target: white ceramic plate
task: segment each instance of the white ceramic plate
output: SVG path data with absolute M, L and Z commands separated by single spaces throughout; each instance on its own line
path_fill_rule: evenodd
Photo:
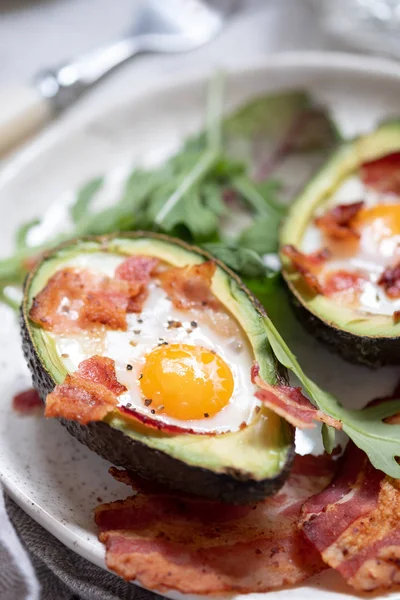
M 201 126 L 205 103 L 206 82 L 203 77 L 171 85 L 163 90 L 153 89 L 138 99 L 124 89 L 122 104 L 111 106 L 95 115 L 86 113 L 61 121 L 5 166 L 0 175 L 0 253 L 5 256 L 11 249 L 13 232 L 22 220 L 46 214 L 48 230 L 62 226 L 66 213 L 65 208 L 78 185 L 96 174 L 109 173 L 107 194 L 112 194 L 133 162 L 151 162 L 160 160 L 177 147 L 181 139 Z M 3 392 L 0 399 L 0 477 L 7 491 L 22 508 L 68 547 L 104 569 L 104 548 L 97 540 L 92 511 L 98 502 L 124 498 L 130 493 L 127 487 L 113 481 L 107 472 L 109 464 L 79 444 L 56 422 L 32 417 L 20 417 L 10 410 L 13 393 L 30 386 L 30 379 L 22 357 L 17 321 L 9 309 L 0 306 L 0 382 Z M 318 101 L 329 106 L 341 130 L 348 135 L 368 130 L 382 118 L 400 113 L 400 66 L 382 60 L 341 54 L 298 53 L 267 57 L 263 64 L 230 72 L 227 93 L 227 110 L 262 92 L 298 87 L 308 89 Z M 398 370 L 386 368 L 376 372 L 349 365 L 327 352 L 302 331 L 294 324 L 286 335 L 310 375 L 339 395 L 343 401 L 359 407 L 375 396 L 381 396 L 393 389 Z M 328 571 L 321 576 L 312 578 L 301 587 L 263 595 L 270 600 L 282 600 L 290 596 L 292 600 L 340 599 L 356 597 L 334 572 Z M 313 440 L 305 440 L 309 447 L 313 448 Z M 182 597 L 177 593 L 170 593 L 171 598 Z

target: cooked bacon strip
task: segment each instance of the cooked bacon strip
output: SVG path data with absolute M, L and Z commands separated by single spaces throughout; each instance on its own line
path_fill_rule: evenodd
M 269 384 L 259 377 L 259 366 L 256 362 L 252 367 L 251 374 L 252 382 L 262 389 L 256 391 L 255 396 L 274 412 L 278 414 L 295 427 L 302 429 L 311 428 L 315 427 L 316 421 L 322 422 L 337 429 L 343 428 L 341 422 L 317 409 L 302 393 L 301 389 L 283 385 L 273 385 Z
M 115 278 L 125 280 L 130 282 L 147 284 L 150 280 L 158 265 L 159 265 L 159 261 L 157 258 L 139 255 L 135 255 L 128 258 L 118 266 L 115 272 Z
M 360 201 L 349 204 L 344 204 L 338 205 L 315 219 L 315 223 L 327 236 L 337 240 L 350 239 L 358 239 L 359 235 L 352 225 L 352 221 L 364 205 L 364 201 Z
M 395 152 L 378 159 L 364 163 L 361 167 L 361 177 L 365 185 L 383 193 L 393 193 L 400 196 L 400 152 Z
M 29 415 L 36 414 L 43 411 L 44 405 L 38 393 L 35 389 L 31 388 L 19 393 L 15 395 L 12 402 L 13 410 L 21 414 L 25 415 Z
M 190 428 L 171 424 L 164 422 L 159 419 L 151 417 L 143 413 L 121 405 L 118 409 L 121 416 L 126 419 L 134 422 L 143 424 L 147 427 L 166 433 L 173 435 L 180 434 L 212 435 L 216 435 L 216 432 L 208 432 L 204 433 L 195 431 Z
M 117 381 L 115 373 L 115 364 L 113 360 L 105 357 L 95 356 L 80 363 L 77 371 L 73 375 L 68 374 L 63 384 L 57 385 L 51 393 L 47 396 L 45 413 L 45 417 L 62 417 L 69 420 L 75 420 L 84 426 L 91 421 L 102 420 L 108 413 L 114 410 L 118 403 L 118 395 L 126 391 L 126 387 L 122 385 Z
M 308 464 L 302 469 L 307 457 L 295 458 L 295 472 L 277 495 L 253 506 L 232 506 L 160 490 L 141 492 L 123 501 L 100 505 L 95 512 L 95 519 L 100 531 L 99 539 L 105 544 L 107 566 L 128 580 L 137 579 L 146 587 L 159 591 L 178 590 L 184 593 L 205 594 L 263 592 L 300 582 L 325 568 L 318 555 L 296 526 L 301 506 L 310 495 L 321 490 L 331 478 L 334 468 L 332 460 L 328 469 L 325 456 L 319 469 L 316 457 L 314 473 L 310 473 Z M 125 472 L 118 472 L 117 479 L 129 484 L 130 476 Z M 130 483 L 136 488 L 134 479 Z
M 110 298 L 104 295 L 95 292 L 89 293 L 84 297 L 82 305 L 79 311 L 79 318 L 77 324 L 80 329 L 89 329 L 95 325 L 102 325 L 112 330 L 127 330 L 126 314 L 128 305 L 127 297 L 123 295 L 119 297 Z
M 386 476 L 371 465 L 366 455 L 351 442 L 348 446 L 340 462 L 338 473 L 331 483 L 324 491 L 308 500 L 303 507 L 301 526 L 305 534 L 321 554 L 324 561 L 339 572 L 350 585 L 360 592 L 387 589 L 400 582 L 400 481 Z
M 47 397 L 45 415 L 47 417 L 62 417 L 68 420 L 72 420 L 76 421 L 82 425 L 86 425 L 91 421 L 97 421 L 101 420 L 110 412 L 115 408 L 118 402 L 117 396 L 101 384 L 97 384 L 73 375 L 67 375 L 63 384 L 57 385 L 53 391 Z
M 56 272 L 48 281 L 46 285 L 34 299 L 30 312 L 30 318 L 45 329 L 60 333 L 73 332 L 90 328 L 94 325 L 101 325 L 114 329 L 126 330 L 126 313 L 130 299 L 136 297 L 142 289 L 142 284 L 112 279 L 104 275 L 81 269 L 67 268 Z
M 132 313 L 139 313 L 142 311 L 144 303 L 148 296 L 148 291 L 147 287 L 152 276 L 155 272 L 159 264 L 159 260 L 156 258 L 145 256 L 138 255 L 127 258 L 122 264 L 118 266 L 115 272 L 115 278 L 137 284 L 140 284 L 140 290 L 138 294 L 130 298 L 128 303 L 127 312 Z
M 181 268 L 172 268 L 160 274 L 161 285 L 177 308 L 182 309 L 199 308 L 203 309 L 208 307 L 214 310 L 219 310 L 220 303 L 211 291 L 212 279 L 217 267 L 213 261 L 207 261 L 200 264 Z
M 378 285 L 381 285 L 384 289 L 386 293 L 390 298 L 395 299 L 400 298 L 400 261 L 395 266 L 391 267 L 387 267 L 380 277 L 378 281 Z
M 343 293 L 347 295 L 352 292 L 356 294 L 360 292 L 367 278 L 362 274 L 358 272 L 351 272 L 340 269 L 342 270 L 332 271 L 326 274 L 323 285 L 323 293 L 327 296 L 331 296 Z
M 330 252 L 326 249 L 321 250 L 310 254 L 305 254 L 296 249 L 294 245 L 284 245 L 281 252 L 290 259 L 294 269 L 301 274 L 304 280 L 313 291 L 317 293 L 323 293 L 323 289 L 318 279 L 317 275 L 323 264 L 330 257 Z
M 79 364 L 75 375 L 92 382 L 101 384 L 117 396 L 128 390 L 126 386 L 118 382 L 115 370 L 115 361 L 107 357 L 97 355 L 83 361 Z

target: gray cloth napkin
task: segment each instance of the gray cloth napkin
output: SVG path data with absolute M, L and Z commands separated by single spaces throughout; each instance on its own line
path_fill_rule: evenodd
M 68 549 L 27 515 L 9 498 L 0 490 L 0 600 L 155 600 L 160 597 L 123 580 L 116 576 L 97 567 Z

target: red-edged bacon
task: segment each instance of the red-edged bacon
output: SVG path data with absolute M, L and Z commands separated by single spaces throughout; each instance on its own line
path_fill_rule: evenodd
M 315 223 L 327 236 L 336 240 L 355 239 L 359 239 L 359 234 L 353 227 L 352 222 L 353 220 L 364 205 L 364 201 L 360 201 L 349 204 L 344 204 L 338 205 L 315 219 Z
M 317 275 L 325 261 L 329 258 L 330 252 L 326 249 L 321 250 L 310 254 L 305 254 L 296 249 L 294 245 L 284 245 L 281 252 L 290 259 L 293 267 L 297 272 L 301 274 L 304 280 L 311 290 L 317 293 L 323 293 L 322 287 L 318 279 Z
M 91 421 L 96 421 L 101 420 L 110 412 L 115 408 L 118 402 L 117 396 L 104 386 L 86 380 L 72 375 L 67 375 L 63 384 L 57 385 L 53 391 L 47 397 L 45 415 L 47 417 L 62 417 L 68 420 L 73 420 L 83 425 L 87 425 Z
M 159 277 L 163 288 L 171 299 L 174 305 L 179 309 L 202 308 L 200 309 L 210 308 L 217 311 L 220 307 L 220 303 L 214 295 L 211 290 L 212 279 L 216 269 L 215 263 L 211 261 L 207 261 L 200 264 L 181 268 L 172 268 L 161 273 Z
M 395 152 L 378 159 L 364 163 L 361 167 L 361 177 L 365 185 L 383 193 L 393 193 L 400 196 L 400 152 Z
M 159 490 L 154 493 L 141 491 L 135 496 L 122 501 L 100 505 L 95 512 L 95 519 L 100 531 L 99 539 L 105 544 L 107 566 L 128 580 L 138 579 L 145 587 L 159 591 L 178 590 L 184 593 L 205 594 L 263 592 L 300 582 L 325 568 L 317 553 L 296 526 L 302 502 L 312 494 L 321 490 L 331 478 L 334 466 L 327 468 L 325 456 L 323 467 L 310 474 L 308 464 L 303 474 L 303 457 L 296 457 L 295 470 L 279 494 L 254 506 L 240 507 L 217 503 Z M 125 472 L 116 476 L 119 480 L 129 484 L 130 476 Z
M 135 255 L 128 258 L 118 266 L 115 272 L 115 276 L 116 278 L 136 283 L 148 284 L 157 267 L 159 264 L 159 259 L 152 257 L 139 255 Z
M 80 363 L 76 373 L 67 375 L 63 384 L 56 386 L 53 391 L 47 396 L 45 413 L 45 417 L 62 417 L 68 420 L 74 420 L 85 426 L 91 421 L 102 420 L 107 414 L 115 409 L 118 403 L 118 395 L 126 391 L 126 387 L 118 383 L 115 374 L 115 361 L 105 357 L 95 356 Z
M 115 370 L 115 361 L 107 357 L 96 355 L 83 361 L 79 364 L 75 375 L 92 382 L 101 384 L 117 396 L 128 390 L 126 386 L 118 382 Z
M 37 414 L 43 411 L 44 405 L 38 393 L 35 389 L 31 388 L 26 390 L 15 395 L 13 398 L 12 404 L 13 410 L 23 415 L 28 415 Z
M 366 279 L 364 275 L 358 272 L 351 272 L 341 269 L 342 270 L 332 271 L 326 274 L 324 281 L 323 288 L 324 295 L 329 296 L 351 292 L 357 293 L 361 291 Z
M 148 291 L 147 287 L 149 282 L 156 271 L 160 261 L 157 258 L 139 255 L 138 255 L 127 258 L 122 264 L 118 266 L 115 272 L 115 278 L 141 285 L 139 293 L 131 297 L 128 304 L 127 312 L 132 313 L 139 313 L 142 311 L 144 303 L 148 296 Z
M 302 393 L 301 388 L 297 388 L 284 385 L 273 385 L 269 384 L 259 377 L 259 365 L 255 363 L 252 368 L 251 373 L 252 382 L 262 389 L 256 391 L 255 395 L 259 400 L 271 410 L 276 413 L 294 426 L 301 429 L 311 428 L 315 427 L 316 421 L 322 422 L 337 429 L 342 429 L 341 422 L 317 409 Z
M 400 298 L 400 262 L 392 267 L 387 267 L 380 277 L 378 281 L 378 285 L 382 286 L 389 297 L 395 299 Z
M 66 268 L 56 272 L 48 281 L 46 285 L 34 299 L 30 312 L 30 318 L 45 329 L 61 333 L 74 332 L 92 327 L 96 325 L 102 325 L 114 329 L 126 330 L 126 313 L 130 299 L 136 297 L 141 290 L 141 284 L 120 280 L 115 280 L 104 275 L 81 269 Z
M 173 435 L 185 434 L 208 435 L 216 435 L 216 432 L 198 432 L 190 428 L 180 426 L 168 423 L 156 418 L 150 417 L 150 416 L 125 406 L 119 406 L 117 410 L 123 418 L 142 424 L 149 428 L 158 430 L 158 431 Z
M 327 488 L 306 502 L 302 510 L 301 528 L 309 540 L 321 554 L 324 561 L 339 572 L 349 584 L 359 592 L 388 589 L 394 585 L 400 583 L 400 481 L 392 479 L 373 467 L 365 454 L 350 442 L 340 462 L 338 473 Z
M 342 302 L 348 305 L 354 304 L 358 301 L 367 280 L 367 276 L 359 272 L 351 272 L 341 269 L 336 271 L 332 271 L 325 274 L 322 286 L 323 294 L 327 297 L 333 297 L 336 302 Z

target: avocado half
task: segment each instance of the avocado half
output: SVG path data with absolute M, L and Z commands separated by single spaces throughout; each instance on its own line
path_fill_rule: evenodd
M 400 322 L 395 323 L 392 316 L 363 313 L 341 306 L 323 295 L 310 293 L 304 284 L 300 275 L 293 270 L 287 257 L 281 254 L 283 273 L 295 312 L 302 324 L 317 338 L 350 362 L 375 367 L 387 364 L 400 364 Z M 351 175 L 365 162 L 371 161 L 400 150 L 400 119 L 383 122 L 375 131 L 343 144 L 331 157 L 307 185 L 292 205 L 281 232 L 280 247 L 290 244 L 301 250 L 303 236 L 308 224 L 315 216 L 315 211 L 327 202 L 344 179 Z
M 74 421 L 60 420 L 73 436 L 110 462 L 134 472 L 144 478 L 154 480 L 169 487 L 212 499 L 241 504 L 251 503 L 273 494 L 282 486 L 291 466 L 294 453 L 292 428 L 289 424 L 263 406 L 251 423 L 240 431 L 215 435 L 184 434 L 174 435 L 123 420 L 116 411 L 102 421 L 91 422 L 85 427 Z M 48 280 L 58 269 L 66 267 L 76 256 L 84 254 L 97 260 L 110 255 L 130 256 L 136 254 L 158 257 L 172 266 L 180 267 L 210 260 L 210 255 L 181 241 L 161 235 L 146 233 L 135 233 L 97 238 L 78 239 L 64 244 L 45 256 L 26 280 L 21 315 L 21 329 L 24 354 L 32 374 L 33 384 L 44 401 L 53 388 L 64 381 L 67 371 L 55 348 L 54 342 L 46 331 L 30 320 L 29 313 L 34 297 L 46 284 Z M 216 259 L 217 269 L 212 280 L 212 290 L 225 307 L 236 319 L 246 334 L 254 353 L 254 359 L 259 363 L 262 377 L 272 384 L 282 381 L 283 375 L 270 347 L 262 320 L 265 311 L 236 275 Z

